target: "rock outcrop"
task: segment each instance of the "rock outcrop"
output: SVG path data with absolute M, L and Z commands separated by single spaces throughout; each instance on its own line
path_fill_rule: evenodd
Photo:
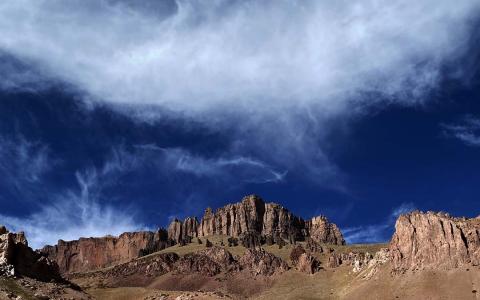
M 176 219 L 171 222 L 168 228 L 168 237 L 172 240 L 176 242 L 181 243 L 181 241 L 189 241 L 193 238 L 198 236 L 198 231 L 199 223 L 196 217 L 190 217 L 181 222 L 180 220 Z
M 172 271 L 175 269 L 175 264 L 180 258 L 176 253 L 162 253 L 151 256 L 138 258 L 125 263 L 119 264 L 113 267 L 90 272 L 68 274 L 69 278 L 73 280 L 79 280 L 83 282 L 85 287 L 107 287 L 130 286 L 142 286 L 149 283 L 157 277 Z
M 301 254 L 296 264 L 296 268 L 301 272 L 303 272 L 309 274 L 313 274 L 319 271 L 320 269 L 320 263 L 315 257 L 308 253 L 304 253 L 302 254 Z
M 228 272 L 238 270 L 238 265 L 236 261 L 233 257 L 230 252 L 221 247 L 214 246 L 201 251 L 187 254 L 180 259 L 176 265 L 176 271 L 179 273 L 186 274 L 199 273 L 206 276 L 213 276 L 223 272 Z
M 60 275 L 57 264 L 43 255 L 34 251 L 30 248 L 23 232 L 17 233 L 11 233 L 4 227 L 0 225 L 0 275 L 7 276 L 24 276 L 42 281 L 64 281 Z
M 289 269 L 288 264 L 280 258 L 273 255 L 267 252 L 263 249 L 247 249 L 245 253 L 239 260 L 239 264 L 241 269 L 249 271 L 252 275 L 256 276 L 258 275 L 269 276 L 282 273 Z
M 264 244 L 277 244 L 280 248 L 287 242 L 293 243 L 308 239 L 311 245 L 315 245 L 321 251 L 321 246 L 313 243 L 345 244 L 342 234 L 336 225 L 330 222 L 323 216 L 316 217 L 311 220 L 307 221 L 295 216 L 286 209 L 276 203 L 265 203 L 260 197 L 252 195 L 244 198 L 241 202 L 227 205 L 213 212 L 210 208 L 207 208 L 200 222 L 194 217 L 187 218 L 183 221 L 176 219 L 172 221 L 167 230 L 160 229 L 156 232 L 127 232 L 118 237 L 84 238 L 68 242 L 60 240 L 57 245 L 45 247 L 40 251 L 58 263 L 61 273 L 69 273 L 89 271 L 120 264 L 128 261 L 163 249 L 176 243 L 183 245 L 191 242 L 193 238 L 204 237 L 214 235 L 229 235 L 228 244 L 233 245 L 240 244 L 247 248 L 257 248 Z M 208 248 L 210 243 L 206 242 Z
M 334 252 L 330 254 L 327 264 L 328 267 L 333 268 L 337 267 L 341 265 L 347 265 L 353 267 L 353 272 L 356 273 L 360 271 L 369 264 L 369 262 L 375 257 L 371 253 L 367 252 L 352 252 L 346 253 L 336 253 Z
M 399 272 L 407 270 L 432 269 L 450 269 L 459 267 L 465 265 L 480 265 L 480 219 L 454 218 L 444 213 L 438 213 L 430 212 L 424 213 L 416 211 L 411 213 L 399 216 L 395 226 L 395 232 L 389 246 L 394 271 Z
M 124 233 L 117 237 L 110 236 L 98 238 L 83 238 L 73 241 L 67 241 L 59 240 L 58 245 L 45 247 L 40 251 L 45 254 L 50 258 L 56 261 L 62 273 L 71 273 L 76 272 L 89 271 L 119 264 L 150 253 L 161 250 L 169 246 L 168 236 L 165 230 L 161 229 L 156 232 L 145 231 L 141 232 L 130 232 Z
M 306 222 L 306 227 L 308 230 L 310 238 L 314 241 L 329 244 L 340 245 L 344 245 L 345 241 L 341 232 L 338 227 L 334 224 L 329 222 L 325 216 L 319 216 L 311 219 L 310 221 Z
M 343 245 L 345 241 L 342 234 L 336 225 L 328 221 L 326 217 L 322 216 L 316 217 L 311 220 L 306 221 L 299 217 L 295 216 L 285 208 L 275 203 L 265 203 L 259 196 L 251 195 L 244 198 L 241 202 L 227 205 L 213 212 L 211 208 L 206 209 L 203 217 L 199 223 L 196 218 L 188 218 L 184 221 L 175 220 L 170 224 L 168 232 L 169 238 L 178 243 L 187 236 L 194 237 L 200 237 L 214 235 L 226 235 L 244 240 L 249 246 L 256 246 L 259 240 L 272 241 L 276 243 L 282 240 L 294 243 L 298 240 L 304 240 L 309 237 L 316 242 Z

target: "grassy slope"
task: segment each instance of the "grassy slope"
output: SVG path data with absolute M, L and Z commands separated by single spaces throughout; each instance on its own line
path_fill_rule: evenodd
M 267 299 L 284 298 L 286 297 L 291 299 L 307 297 L 305 299 L 311 297 L 318 299 L 321 295 L 329 297 L 336 296 L 337 291 L 348 282 L 352 280 L 354 276 L 350 274 L 351 268 L 346 266 L 332 270 L 326 270 L 313 275 L 308 275 L 291 270 L 275 279 L 272 283 L 275 287 L 262 292 L 257 286 L 260 293 L 258 296 Z M 127 299 L 136 299 L 136 297 L 143 297 L 159 291 L 155 287 L 163 289 L 173 280 L 182 281 L 188 286 L 189 282 L 189 278 L 177 278 L 169 274 L 161 276 L 149 286 L 144 288 L 132 288 L 100 289 L 88 291 L 102 299 L 122 299 L 123 295 L 127 295 Z M 196 237 L 191 244 L 183 246 L 177 245 L 149 255 L 138 259 L 143 259 L 163 253 L 174 252 L 181 256 L 185 254 L 202 250 L 206 248 L 206 238 L 215 245 L 220 246 L 222 242 L 226 246 L 228 236 L 218 236 L 201 237 L 202 244 L 198 243 Z M 340 246 L 324 245 L 325 247 L 334 248 L 336 252 L 347 253 L 351 251 L 366 252 L 374 253 L 381 248 L 387 246 L 384 244 L 376 244 L 372 245 L 356 245 Z M 289 257 L 291 251 L 294 246 L 289 244 L 280 249 L 277 245 L 267 246 L 263 246 L 267 251 L 285 260 L 291 265 Z M 229 247 L 224 246 L 234 255 L 242 256 L 246 249 L 242 246 Z M 205 281 L 204 288 L 208 290 L 215 290 L 215 283 Z M 328 258 L 329 254 L 325 253 L 316 255 L 324 264 Z M 252 284 L 261 285 L 261 282 L 245 282 L 245 284 Z M 165 292 L 172 295 L 173 291 Z M 198 278 L 192 278 L 193 282 Z M 334 294 L 331 294 L 333 289 Z
M 233 278 L 229 284 L 241 289 L 253 289 L 258 289 L 253 298 L 266 300 L 291 299 L 451 299 L 480 299 L 480 269 L 472 267 L 450 271 L 429 271 L 405 274 L 401 276 L 394 276 L 390 274 L 390 266 L 386 264 L 380 268 L 377 274 L 371 280 L 365 280 L 358 274 L 353 273 L 351 266 L 344 266 L 334 269 L 325 269 L 313 275 L 304 274 L 293 269 L 281 275 L 276 277 L 266 284 L 259 279 L 246 280 L 241 278 Z M 201 288 L 195 287 L 195 289 L 214 290 L 219 287 L 225 291 L 225 285 L 218 284 L 215 279 L 187 278 L 167 274 L 158 278 L 147 288 L 125 288 L 94 290 L 90 291 L 100 299 L 142 299 L 146 296 L 161 293 L 167 293 L 173 299 L 178 295 L 179 291 L 160 292 L 157 288 L 164 289 L 169 286 L 168 282 L 183 281 L 186 287 L 193 282 L 197 283 L 198 279 L 205 280 L 205 284 L 200 283 Z M 333 248 L 338 253 L 347 253 L 351 251 L 375 253 L 386 244 L 371 244 L 370 245 L 326 246 Z M 182 247 L 175 246 L 150 255 L 153 256 L 159 253 L 174 252 L 181 255 L 196 251 L 205 249 L 205 238 L 202 238 L 202 244 L 198 244 L 195 238 L 193 243 Z M 293 245 L 288 245 L 280 249 L 276 245 L 264 247 L 265 249 L 289 262 L 289 255 Z M 246 249 L 240 245 L 235 247 L 225 247 L 234 255 L 242 255 Z M 220 245 L 222 239 L 226 244 L 227 236 L 212 236 L 207 238 L 215 245 Z M 329 254 L 317 254 L 318 258 L 325 264 Z

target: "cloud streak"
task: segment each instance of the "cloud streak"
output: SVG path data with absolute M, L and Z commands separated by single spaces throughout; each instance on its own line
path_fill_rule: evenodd
M 51 204 L 40 205 L 39 210 L 26 217 L 15 217 L 4 215 L 0 215 L 3 224 L 15 231 L 25 231 L 31 247 L 35 248 L 39 248 L 47 244 L 56 244 L 59 239 L 68 240 L 78 239 L 80 237 L 93 237 L 104 236 L 108 234 L 114 235 L 118 235 L 124 232 L 145 229 L 145 227 L 138 224 L 134 218 L 134 210 L 130 209 L 124 209 L 107 204 L 102 204 L 100 198 L 101 180 L 95 172 L 91 170 L 83 173 L 77 171 L 76 175 L 78 186 L 78 190 L 69 189 L 62 194 L 54 196 L 54 200 Z
M 50 171 L 57 161 L 51 158 L 48 146 L 39 142 L 29 141 L 19 135 L 14 138 L 8 138 L 0 135 L 0 174 L 2 177 L 1 187 L 3 184 L 6 189 L 11 190 L 16 193 L 24 194 L 31 189 L 32 185 L 39 183 L 41 179 L 46 173 Z
M 395 222 L 397 218 L 401 215 L 409 212 L 415 210 L 414 204 L 410 203 L 403 203 L 398 207 L 394 208 L 391 213 L 385 221 L 381 223 L 372 225 L 353 227 L 342 229 L 345 239 L 349 243 L 373 243 L 384 242 L 388 241 L 391 237 Z
M 469 146 L 476 147 L 480 147 L 480 119 L 475 118 L 471 116 L 465 116 L 461 122 L 454 124 L 442 124 L 441 126 L 443 130 L 444 135 L 448 137 L 452 137 L 457 139 L 465 144 Z
M 250 157 L 234 156 L 222 155 L 218 157 L 206 157 L 192 153 L 184 148 L 164 148 L 149 144 L 144 145 L 138 145 L 134 148 L 141 150 L 141 152 L 130 153 L 123 151 L 123 157 L 134 156 L 138 159 L 142 159 L 147 160 L 150 164 L 154 163 L 157 168 L 168 171 L 173 171 L 193 175 L 197 177 L 223 181 L 235 181 L 249 183 L 273 183 L 283 181 L 289 171 L 280 171 L 276 170 L 264 162 Z

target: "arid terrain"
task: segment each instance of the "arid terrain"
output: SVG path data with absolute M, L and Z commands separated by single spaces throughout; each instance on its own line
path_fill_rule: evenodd
M 13 234 L 3 228 L 0 237 L 0 299 L 276 299 L 477 299 L 480 288 L 480 263 L 479 219 L 453 218 L 446 214 L 414 212 L 399 216 L 395 233 L 388 244 L 346 245 L 339 228 L 322 216 L 305 221 L 277 204 L 265 203 L 257 196 L 248 196 L 240 202 L 215 210 L 207 209 L 201 221 L 193 217 L 183 221 L 174 220 L 169 228 L 151 232 L 125 233 L 118 237 L 87 238 L 76 241 L 64 242 L 35 251 L 31 250 L 23 234 Z

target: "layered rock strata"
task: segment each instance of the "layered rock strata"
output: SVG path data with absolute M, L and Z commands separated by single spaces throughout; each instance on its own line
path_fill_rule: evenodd
M 455 218 L 443 213 L 438 213 L 430 212 L 424 213 L 416 211 L 411 213 L 400 216 L 397 220 L 395 227 L 395 232 L 389 246 L 393 269 L 397 271 L 428 269 L 451 269 L 466 265 L 480 265 L 480 218 Z

